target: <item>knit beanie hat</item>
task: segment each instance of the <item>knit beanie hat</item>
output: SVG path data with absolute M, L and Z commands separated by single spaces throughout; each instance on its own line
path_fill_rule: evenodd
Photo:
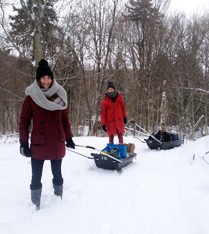
M 107 89 L 111 88 L 115 89 L 115 87 L 113 83 L 114 82 L 108 82 Z
M 46 75 L 50 76 L 53 81 L 53 74 L 49 66 L 48 67 L 48 62 L 46 60 L 42 59 L 41 59 L 39 63 L 39 66 L 37 67 L 36 74 L 36 80 L 39 81 L 41 77 L 46 76 Z

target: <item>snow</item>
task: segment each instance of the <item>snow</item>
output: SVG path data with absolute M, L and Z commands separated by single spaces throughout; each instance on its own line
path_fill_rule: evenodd
M 19 154 L 19 144 L 13 140 L 0 143 L 0 155 L 1 159 L 0 170 L 0 234 L 20 234 L 24 233 L 37 234 L 54 233 L 93 234 L 199 234 L 209 234 L 209 204 L 208 200 L 209 194 L 209 165 L 199 158 L 204 155 L 204 159 L 209 161 L 209 154 L 205 154 L 209 149 L 209 137 L 204 137 L 194 142 L 187 142 L 180 147 L 165 151 L 149 150 L 147 145 L 134 138 L 125 137 L 125 143 L 135 143 L 137 156 L 136 160 L 131 164 L 123 168 L 122 172 L 112 171 L 97 168 L 93 160 L 85 158 L 68 151 L 63 161 L 64 192 L 62 200 L 54 195 L 51 181 L 52 177 L 49 160 L 45 162 L 42 182 L 43 186 L 41 208 L 38 212 L 30 202 L 30 192 L 29 187 L 31 176 L 30 159 L 24 157 Z M 74 137 L 75 143 L 81 145 L 89 145 L 99 149 L 104 148 L 109 138 L 104 137 Z M 79 147 L 75 147 L 77 152 L 90 156 L 93 150 Z

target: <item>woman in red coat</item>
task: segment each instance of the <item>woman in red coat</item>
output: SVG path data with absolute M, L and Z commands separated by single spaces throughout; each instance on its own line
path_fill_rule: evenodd
M 19 128 L 20 144 L 20 153 L 27 157 L 31 157 L 32 174 L 32 178 L 30 187 L 31 191 L 31 201 L 35 204 L 37 209 L 39 210 L 42 187 L 41 179 L 42 175 L 43 165 L 45 160 L 51 160 L 51 168 L 53 176 L 53 181 L 54 193 L 62 198 L 63 190 L 63 180 L 61 170 L 62 159 L 65 155 L 65 141 L 67 142 L 66 147 L 76 148 L 72 138 L 73 137 L 68 117 L 67 100 L 67 94 L 63 87 L 59 85 L 53 77 L 53 74 L 46 60 L 42 59 L 39 63 L 36 74 L 36 79 L 30 86 L 26 88 L 25 92 L 27 96 L 24 101 L 20 118 Z M 28 143 L 29 139 L 29 128 L 31 123 L 31 119 L 33 123 L 31 135 L 31 141 L 30 148 Z
M 101 104 L 101 124 L 103 129 L 109 136 L 109 143 L 114 143 L 114 134 L 118 134 L 119 143 L 122 144 L 123 142 L 124 126 L 127 122 L 127 115 L 124 101 L 121 94 L 116 91 L 114 86 L 112 82 L 108 82 L 107 91 L 106 95 L 104 99 Z

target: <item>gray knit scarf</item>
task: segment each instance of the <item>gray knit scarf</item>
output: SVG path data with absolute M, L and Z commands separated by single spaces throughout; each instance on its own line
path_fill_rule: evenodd
M 27 87 L 25 91 L 26 95 L 30 96 L 32 99 L 36 104 L 44 109 L 51 111 L 59 110 L 63 110 L 67 108 L 67 96 L 66 92 L 63 87 L 56 82 L 56 80 L 53 80 L 53 85 L 48 89 L 41 89 L 38 84 L 36 80 L 31 84 L 31 85 Z M 59 95 L 58 96 L 53 102 L 47 99 L 54 95 L 55 94 Z

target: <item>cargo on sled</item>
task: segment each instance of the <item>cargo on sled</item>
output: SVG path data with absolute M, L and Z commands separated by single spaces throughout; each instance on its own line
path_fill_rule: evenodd
M 127 144 L 117 144 L 119 145 L 109 143 L 103 150 L 96 149 L 96 148 L 91 146 L 75 145 L 77 147 L 82 147 L 95 150 L 99 152 L 100 153 L 91 153 L 91 157 L 67 148 L 67 150 L 84 157 L 90 159 L 94 159 L 96 166 L 100 168 L 112 170 L 119 170 L 124 167 L 133 162 L 133 160 L 136 156 L 138 154 L 134 153 L 135 145 L 131 143 Z
M 119 170 L 124 167 L 133 162 L 133 160 L 136 156 L 136 153 L 134 153 L 135 145 L 130 143 L 128 144 L 111 144 L 109 143 L 99 154 L 93 153 L 90 154 L 94 157 L 94 160 L 97 167 L 105 169 L 114 170 Z
M 146 142 L 148 146 L 151 149 L 166 150 L 181 146 L 181 145 L 183 141 L 180 139 L 179 138 L 178 134 L 174 134 L 166 132 L 163 128 L 163 130 L 160 130 L 156 133 L 151 134 L 148 132 L 143 128 L 133 121 L 131 121 L 129 122 L 134 124 L 134 128 L 128 127 L 126 127 L 126 131 L 130 133 L 131 131 L 135 133 L 141 134 L 148 137 L 148 138 L 143 140 L 146 141 L 144 142 L 137 136 L 134 136 L 138 139 L 144 143 L 145 143 Z M 135 129 L 138 128 L 139 130 Z
M 150 136 L 148 139 L 143 139 L 145 140 L 147 144 L 150 149 L 157 149 L 162 150 L 160 149 L 165 150 L 172 149 L 172 148 L 181 146 L 182 142 L 183 141 L 179 139 L 168 141 L 156 141 L 156 139 L 155 139 Z
M 159 130 L 158 132 L 152 135 L 147 139 L 143 139 L 145 140 L 147 144 L 150 149 L 160 149 L 165 150 L 172 149 L 172 148 L 181 146 L 183 140 L 179 139 L 178 134 L 175 134 L 169 133 L 165 131 Z

